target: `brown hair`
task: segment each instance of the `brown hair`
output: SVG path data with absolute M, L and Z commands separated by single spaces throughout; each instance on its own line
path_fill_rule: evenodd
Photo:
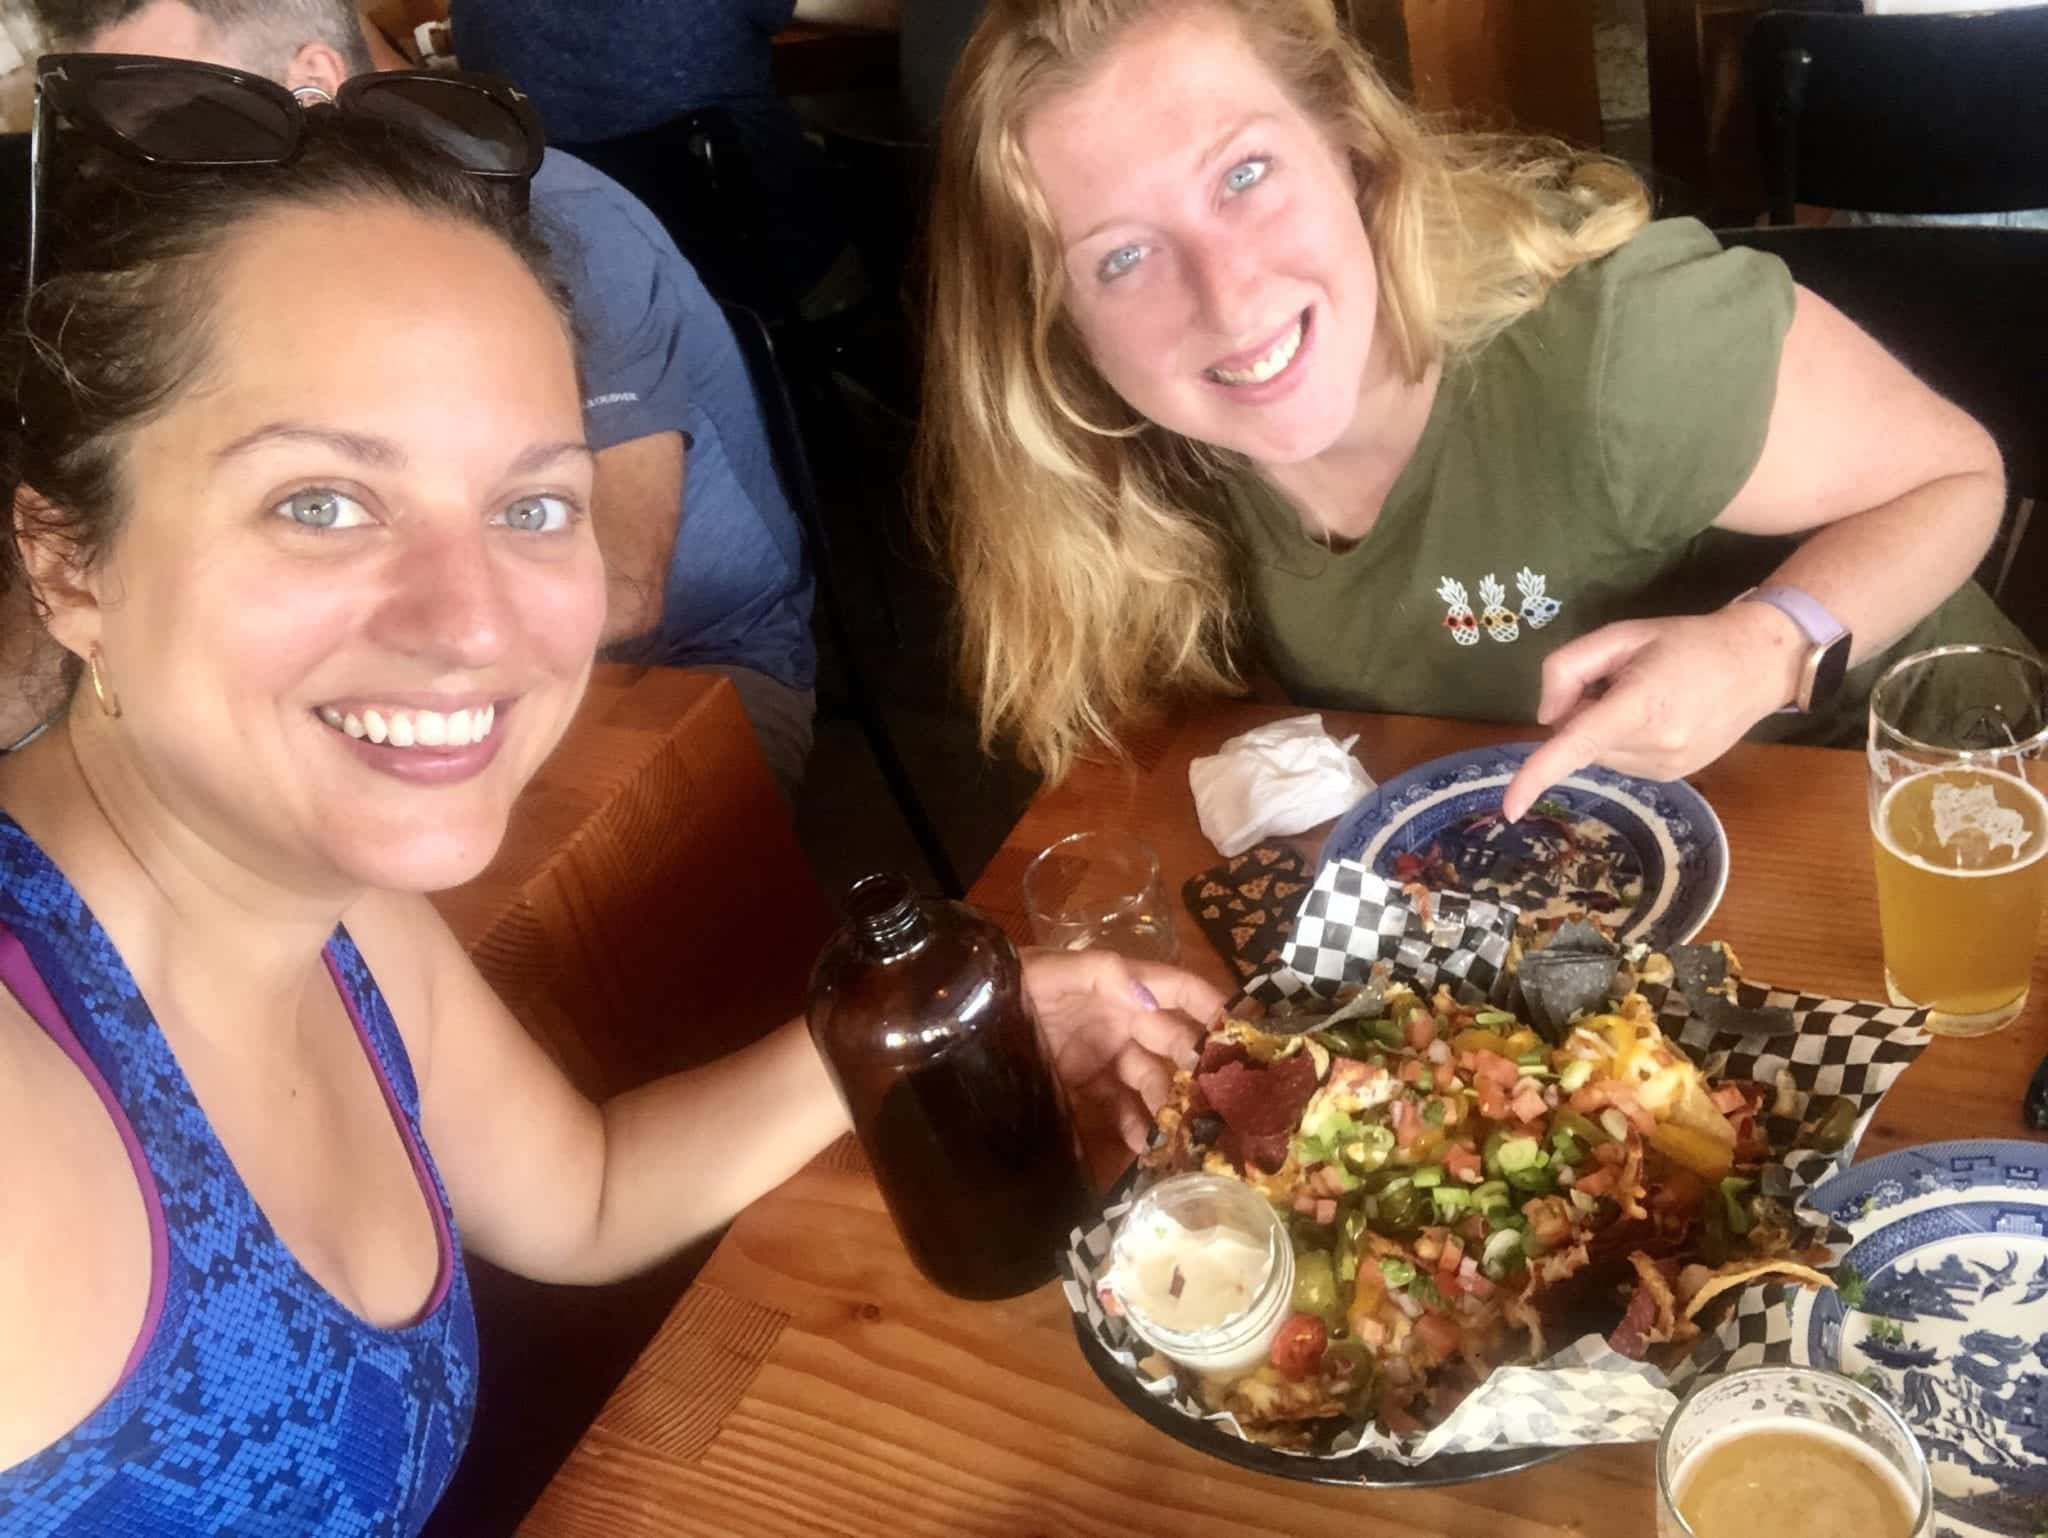
M 1537 305 L 1563 274 L 1620 246 L 1648 217 L 1648 194 L 1627 168 L 1550 143 L 1449 133 L 1427 125 L 1380 79 L 1327 0 L 992 0 L 952 82 L 942 131 L 930 246 L 932 285 L 922 446 L 923 509 L 962 596 L 965 681 L 979 708 L 983 745 L 1013 737 L 1025 760 L 1057 779 L 1083 750 L 1115 746 L 1118 728 L 1164 692 L 1231 689 L 1243 610 L 1232 546 L 1200 512 L 1217 475 L 1237 458 L 1137 418 L 1100 377 L 1063 310 L 1064 276 L 1057 233 L 1022 146 L 1023 122 L 1035 108 L 1081 83 L 1136 23 L 1202 9 L 1230 17 L 1253 53 L 1351 161 L 1378 269 L 1381 324 L 1408 379 L 1419 379 L 1436 360 L 1476 348 Z

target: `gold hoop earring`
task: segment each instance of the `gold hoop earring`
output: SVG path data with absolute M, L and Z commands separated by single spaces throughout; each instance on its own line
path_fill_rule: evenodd
M 107 684 L 103 676 L 102 667 L 103 655 L 99 646 L 95 643 L 88 654 L 87 665 L 92 690 L 104 715 L 110 719 L 119 719 L 123 713 L 118 696 Z

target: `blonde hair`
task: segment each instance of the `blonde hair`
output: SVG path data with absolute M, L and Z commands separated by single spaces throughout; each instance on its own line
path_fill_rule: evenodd
M 1242 637 L 1240 588 L 1230 539 L 1200 511 L 1217 476 L 1243 462 L 1138 418 L 1096 373 L 1064 312 L 1060 238 L 1021 145 L 1026 114 L 1077 84 L 1133 24 L 1178 8 L 1223 11 L 1300 107 L 1350 158 L 1378 270 L 1380 319 L 1399 367 L 1414 381 L 1438 361 L 1475 348 L 1536 306 L 1560 276 L 1624 243 L 1648 218 L 1648 194 L 1630 170 L 1559 144 L 1434 131 L 1390 91 L 1325 0 L 992 0 L 955 74 L 943 122 L 930 241 L 931 297 L 921 465 L 924 515 L 961 594 L 964 675 L 979 710 L 983 748 L 1012 737 L 1023 760 L 1056 781 L 1089 749 L 1117 750 L 1117 730 L 1164 694 L 1241 688 L 1234 653 Z

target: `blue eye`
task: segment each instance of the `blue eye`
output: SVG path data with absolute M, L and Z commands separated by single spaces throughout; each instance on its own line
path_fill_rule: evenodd
M 1143 246 L 1133 244 L 1116 248 L 1104 258 L 1099 267 L 1099 275 L 1103 281 L 1111 281 L 1125 275 L 1137 266 L 1144 254 Z
M 1226 191 L 1234 194 L 1244 192 L 1264 179 L 1270 167 L 1270 161 L 1263 157 L 1253 157 L 1239 163 L 1226 172 L 1223 180 Z
M 570 504 L 559 496 L 536 495 L 516 499 L 508 505 L 497 521 L 514 530 L 537 533 L 556 533 L 567 529 L 573 520 L 574 513 Z
M 370 521 L 367 511 L 353 498 L 331 488 L 312 488 L 292 494 L 271 509 L 273 513 L 307 529 L 320 530 L 359 527 Z

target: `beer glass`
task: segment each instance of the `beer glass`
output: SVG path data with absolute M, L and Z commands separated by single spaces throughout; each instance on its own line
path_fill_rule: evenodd
M 1173 963 L 1179 959 L 1178 940 L 1155 852 L 1141 840 L 1123 832 L 1093 831 L 1073 834 L 1051 845 L 1034 858 L 1023 878 L 1024 897 L 1036 940 L 1047 948 L 1075 950 L 1099 946 L 1129 957 Z
M 1893 1003 L 1930 1009 L 1929 1028 L 1942 1035 L 1976 1035 L 2003 1027 L 2025 1006 L 2048 883 L 2048 668 L 2023 652 L 1991 646 L 1951 646 L 1911 655 L 1889 668 L 1872 693 L 1868 741 L 1869 795 L 1887 987 Z
M 1819 1368 L 1791 1365 L 1745 1369 L 1703 1381 L 1690 1392 L 1667 1424 L 1657 1449 L 1658 1538 L 1748 1538 L 1780 1534 L 1809 1538 L 1934 1538 L 1936 1513 L 1928 1465 L 1913 1432 L 1886 1401 L 1852 1379 Z

